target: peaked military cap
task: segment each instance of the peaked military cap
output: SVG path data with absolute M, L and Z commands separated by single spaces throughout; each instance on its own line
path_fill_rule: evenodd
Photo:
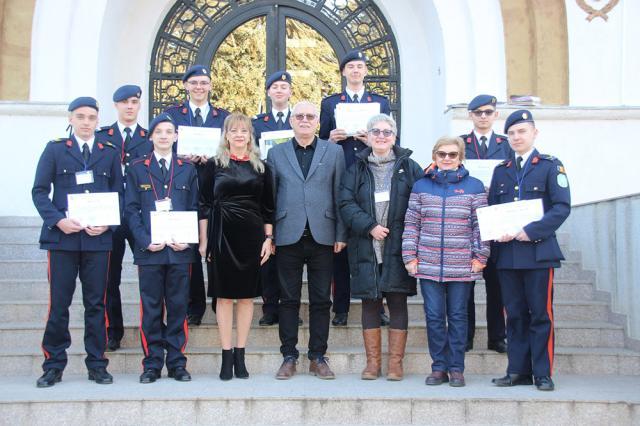
M 497 101 L 495 97 L 491 95 L 482 94 L 473 98 L 468 105 L 468 111 L 472 111 L 478 108 L 486 105 L 490 105 L 494 107 L 496 106 Z
M 81 107 L 87 106 L 99 111 L 98 103 L 96 99 L 92 97 L 78 97 L 71 102 L 68 107 L 68 112 L 72 112 Z
M 140 87 L 136 85 L 124 85 L 119 88 L 114 92 L 113 97 L 113 102 L 118 102 L 123 101 L 131 97 L 140 98 L 142 92 Z
M 530 111 L 526 110 L 517 110 L 509 115 L 505 122 L 504 132 L 507 133 L 509 128 L 514 125 L 520 123 L 527 122 L 534 123 L 533 116 Z

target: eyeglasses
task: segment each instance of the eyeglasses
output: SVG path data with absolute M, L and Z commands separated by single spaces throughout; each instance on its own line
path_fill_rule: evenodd
M 374 129 L 369 130 L 369 133 L 374 136 L 376 137 L 380 135 L 382 133 L 383 136 L 385 137 L 389 137 L 395 134 L 394 133 L 392 130 L 388 129 L 381 130 L 376 128 L 372 128 Z
M 441 160 L 445 159 L 447 157 L 450 159 L 454 159 L 458 158 L 459 154 L 459 152 L 452 152 L 436 151 L 436 156 Z
M 310 122 L 316 119 L 317 115 L 309 113 L 305 114 L 296 114 L 292 116 L 298 121 L 302 121 L 305 119 Z
M 211 84 L 210 83 L 209 81 L 187 81 L 188 84 L 192 86 L 196 86 L 205 87 Z
M 491 109 L 487 110 L 476 110 L 472 111 L 472 114 L 477 117 L 481 117 L 481 116 L 485 115 L 488 117 L 494 114 L 495 112 L 495 110 Z

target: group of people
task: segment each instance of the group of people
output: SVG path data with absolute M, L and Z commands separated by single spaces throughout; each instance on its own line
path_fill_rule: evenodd
M 118 350 L 124 331 L 119 286 L 126 240 L 131 248 L 138 271 L 140 294 L 140 335 L 144 356 L 140 383 L 156 382 L 165 366 L 169 376 L 179 381 L 191 381 L 185 354 L 189 326 L 200 325 L 206 306 L 202 258 L 205 262 L 222 349 L 219 378 L 249 378 L 245 357 L 256 297 L 264 297 L 262 326 L 278 324 L 283 360 L 275 376 L 283 381 L 296 375 L 303 273 L 306 264 L 309 305 L 309 373 L 323 379 L 335 378 L 326 357 L 330 327 L 347 325 L 350 298 L 362 299 L 362 329 L 366 360 L 361 379 L 372 380 L 382 376 L 382 325 L 388 325 L 387 380 L 402 380 L 408 329 L 407 297 L 416 295 L 418 282 L 423 296 L 431 369 L 426 385 L 464 386 L 464 356 L 472 347 L 475 325 L 473 286 L 483 276 L 487 287 L 488 348 L 508 355 L 507 375 L 493 380 L 497 386 L 535 385 L 542 390 L 553 390 L 553 272 L 563 258 L 554 234 L 570 212 L 569 186 L 564 168 L 557 158 L 539 153 L 533 146 L 538 133 L 530 110 L 515 111 L 506 119 L 504 136 L 493 133 L 492 124 L 498 115 L 495 96 L 479 95 L 468 104 L 474 130 L 466 136 L 441 138 L 433 145 L 431 164 L 424 170 L 397 141 L 398 132 L 387 98 L 366 90 L 367 58 L 361 51 L 351 51 L 339 62 L 346 90 L 323 99 L 320 108 L 306 100 L 291 106 L 292 78 L 285 70 L 272 74 L 265 83 L 272 111 L 252 118 L 210 104 L 211 76 L 203 65 L 194 65 L 182 76 L 188 99 L 151 119 L 148 131 L 137 124 L 141 93 L 137 85 L 122 86 L 112 96 L 119 120 L 96 131 L 99 107 L 94 98 L 80 97 L 69 104 L 70 137 L 49 141 L 38 163 L 32 197 L 44 221 L 39 245 L 48 252 L 51 303 L 42 345 L 45 359 L 37 387 L 49 387 L 60 381 L 67 361 L 69 309 L 78 273 L 82 284 L 88 378 L 102 384 L 112 383 L 105 352 Z M 491 242 L 481 240 L 476 210 L 486 206 L 530 199 L 543 199 L 544 216 L 515 233 Z M 68 194 L 117 191 L 123 203 L 120 226 L 91 226 L 66 216 Z M 200 244 L 177 241 L 152 242 L 150 216 L 153 211 L 197 211 Z M 176 155 L 181 126 L 214 127 L 223 130 L 216 155 Z M 362 130 L 352 135 L 336 126 L 336 104 L 373 101 L 381 107 Z M 465 159 L 504 159 L 495 169 L 489 189 L 463 166 Z M 256 143 L 265 131 L 292 130 L 293 138 L 270 148 L 265 162 Z

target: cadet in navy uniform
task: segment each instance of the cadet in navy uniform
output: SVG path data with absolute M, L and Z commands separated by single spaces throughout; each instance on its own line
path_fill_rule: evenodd
M 152 153 L 133 162 L 128 173 L 125 194 L 125 217 L 135 239 L 134 262 L 138 266 L 141 306 L 141 340 L 144 353 L 143 366 L 144 370 L 140 378 L 141 383 L 155 382 L 161 375 L 161 371 L 165 363 L 164 347 L 167 351 L 166 362 L 169 376 L 179 381 L 188 381 L 192 379 L 186 368 L 187 359 L 184 354 L 187 342 L 187 310 L 189 294 L 189 270 L 194 258 L 194 246 L 177 242 L 151 243 L 150 211 L 198 211 L 198 186 L 196 169 L 188 160 L 179 159 L 172 151 L 172 146 L 177 139 L 176 126 L 168 114 L 162 113 L 150 123 L 149 133 L 155 149 Z M 165 305 L 166 309 L 166 334 L 163 338 L 162 324 Z
M 531 113 L 526 110 L 517 110 L 506 119 L 505 128 L 511 147 L 516 153 L 495 168 L 489 193 L 489 204 L 493 205 L 521 200 L 542 199 L 544 214 L 542 219 L 530 223 L 514 235 L 504 235 L 494 246 L 494 253 L 507 319 L 508 360 L 507 375 L 492 381 L 498 386 L 530 385 L 534 382 L 538 390 L 554 390 L 554 385 L 551 378 L 554 354 L 553 281 L 554 268 L 560 267 L 560 261 L 564 259 L 554 233 L 570 214 L 570 189 L 563 165 L 559 160 L 549 155 L 540 154 L 533 146 L 538 133 Z
M 369 103 L 376 102 L 380 104 L 380 113 L 390 115 L 390 104 L 388 98 L 367 91 L 364 82 L 367 72 L 367 58 L 362 51 L 354 50 L 347 53 L 340 63 L 340 70 L 342 75 L 346 80 L 346 86 L 343 92 L 331 95 L 322 100 L 321 105 L 319 138 L 342 145 L 345 156 L 345 165 L 347 169 L 356 161 L 356 155 L 366 147 L 367 134 L 365 128 L 353 136 L 347 136 L 345 129 L 336 129 L 335 110 L 338 103 Z M 350 281 L 347 251 L 345 250 L 334 256 L 334 291 L 333 310 L 335 314 L 332 324 L 336 326 L 347 326 L 350 297 Z M 389 321 L 385 313 L 381 312 L 382 325 L 388 325 Z
M 492 126 L 499 113 L 496 110 L 496 97 L 484 94 L 475 97 L 468 105 L 469 115 L 475 128 L 468 134 L 460 136 L 465 143 L 465 159 L 480 159 L 503 160 L 508 159 L 513 152 L 509 146 L 507 137 L 493 132 Z M 507 352 L 504 312 L 501 293 L 494 258 L 490 257 L 483 272 L 486 291 L 486 316 L 488 336 L 487 348 L 500 353 Z M 468 327 L 466 351 L 473 349 L 473 343 L 475 332 L 475 318 L 474 283 L 471 287 L 468 302 Z
M 264 132 L 283 130 L 291 130 L 289 100 L 292 93 L 292 78 L 288 72 L 281 70 L 269 76 L 266 81 L 267 94 L 271 101 L 271 112 L 255 115 L 252 121 L 256 144 Z M 275 254 L 268 261 L 261 267 L 261 276 L 263 304 L 262 306 L 263 314 L 259 321 L 259 325 L 264 326 L 278 324 L 278 309 L 280 294 L 280 288 Z
M 215 107 L 209 101 L 211 89 L 211 81 L 209 69 L 202 65 L 194 65 L 185 72 L 182 79 L 184 87 L 187 93 L 187 99 L 181 104 L 167 108 L 165 112 L 171 116 L 176 126 L 194 126 L 198 127 L 223 128 L 224 119 L 230 114 L 227 110 Z M 191 273 L 188 318 L 189 325 L 200 325 L 206 309 L 206 296 L 202 263 L 199 253 L 196 251 Z M 197 165 L 198 170 L 206 163 L 207 157 L 201 153 L 195 153 L 187 158 Z M 172 149 L 177 152 L 177 142 Z M 212 147 L 211 152 L 215 152 L 218 147 Z M 215 310 L 215 300 L 211 306 Z
M 74 133 L 68 138 L 62 138 L 48 143 L 38 163 L 32 193 L 33 202 L 44 222 L 40 237 L 40 248 L 48 251 L 48 265 L 50 289 L 50 302 L 48 318 L 41 347 L 45 357 L 43 365 L 44 374 L 37 380 L 37 387 L 49 387 L 60 381 L 67 362 L 66 349 L 72 344 L 68 328 L 69 312 L 78 273 L 82 284 L 85 326 L 84 342 L 87 355 L 85 359 L 89 379 L 101 384 L 113 383 L 113 378 L 107 371 L 108 359 L 104 356 L 107 340 L 105 307 L 104 302 L 108 275 L 109 253 L 112 247 L 112 230 L 106 226 L 84 226 L 77 221 L 66 217 L 68 194 L 99 192 L 118 192 L 122 197 L 122 177 L 118 152 L 111 143 L 97 141 L 94 134 L 98 121 L 98 106 L 96 100 L 90 97 L 80 97 L 71 102 L 68 108 L 70 113 L 69 121 Z M 53 184 L 53 197 L 49 197 Z
M 96 134 L 97 140 L 110 142 L 115 146 L 120 156 L 121 167 L 125 178 L 129 167 L 133 160 L 152 151 L 152 144 L 147 138 L 147 130 L 140 126 L 137 122 L 140 106 L 141 88 L 136 85 L 126 85 L 117 89 L 113 95 L 113 100 L 117 113 L 117 121 L 110 126 L 104 126 Z M 125 251 L 125 244 L 127 240 L 132 251 L 134 246 L 133 236 L 123 219 L 113 234 L 113 247 L 110 259 L 106 306 L 108 321 L 108 336 L 107 351 L 114 351 L 120 348 L 120 342 L 124 333 L 120 290 L 122 263 Z

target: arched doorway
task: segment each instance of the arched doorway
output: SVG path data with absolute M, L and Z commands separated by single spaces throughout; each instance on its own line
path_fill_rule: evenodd
M 229 1 L 207 0 L 178 0 L 168 13 L 156 37 L 150 64 L 150 116 L 154 116 L 169 105 L 179 102 L 185 97 L 180 78 L 189 65 L 200 63 L 211 66 L 213 77 L 212 101 L 219 106 L 251 115 L 266 109 L 265 76 L 283 67 L 291 72 L 294 79 L 294 100 L 309 99 L 319 104 L 321 97 L 340 90 L 342 84 L 338 68 L 338 58 L 353 48 L 362 48 L 370 59 L 367 85 L 370 90 L 390 97 L 393 114 L 400 122 L 400 73 L 397 43 L 383 15 L 371 0 L 241 0 Z

